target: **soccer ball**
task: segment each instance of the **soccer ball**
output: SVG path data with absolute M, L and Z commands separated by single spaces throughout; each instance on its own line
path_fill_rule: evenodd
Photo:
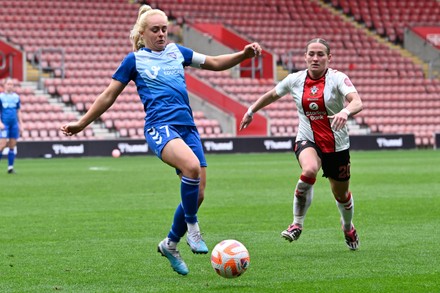
M 244 273 L 249 266 L 250 262 L 250 257 L 247 248 L 240 242 L 236 240 L 228 239 L 230 240 L 224 240 L 217 244 L 212 251 L 211 256 L 211 264 L 217 274 L 225 278 L 233 278 L 238 277 Z
M 119 158 L 121 154 L 120 150 L 118 149 L 113 149 L 112 154 L 113 157 L 115 158 Z

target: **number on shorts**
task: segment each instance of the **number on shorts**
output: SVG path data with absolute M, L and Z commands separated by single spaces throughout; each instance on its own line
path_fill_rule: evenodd
M 341 179 L 350 177 L 350 164 L 348 164 L 344 166 L 340 166 L 339 169 L 339 178 L 341 178 Z

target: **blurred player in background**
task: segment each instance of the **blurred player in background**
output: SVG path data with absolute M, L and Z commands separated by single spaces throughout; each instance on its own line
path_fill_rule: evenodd
M 296 186 L 293 203 L 293 222 L 286 230 L 282 231 L 281 236 L 290 241 L 297 240 L 300 236 L 303 228 L 305 216 L 313 198 L 313 188 L 319 169 L 323 168 L 323 177 L 327 177 L 341 217 L 342 228 L 347 246 L 352 250 L 356 250 L 359 245 L 358 235 L 352 222 L 354 211 L 354 200 L 349 188 L 350 170 L 349 139 L 348 130 L 346 124 L 348 117 L 362 111 L 362 102 L 355 88 L 348 77 L 342 72 L 329 68 L 329 64 L 331 60 L 330 46 L 324 39 L 316 38 L 307 43 L 304 57 L 307 65 L 307 69 L 289 75 L 271 90 L 261 96 L 248 110 L 241 121 L 240 130 L 245 128 L 251 123 L 253 114 L 279 99 L 288 93 L 292 95 L 298 109 L 299 125 L 294 150 L 302 171 Z M 345 108 L 344 102 L 348 102 Z
M 14 80 L 10 78 L 6 78 L 4 82 L 4 92 L 0 93 L 0 117 L 1 115 L 0 124 L 0 161 L 2 158 L 4 149 L 8 147 L 8 165 L 7 174 L 15 174 L 14 166 L 15 156 L 15 149 L 20 133 L 23 129 L 23 123 L 20 111 L 20 98 L 18 94 L 14 92 Z
M 173 269 L 179 274 L 186 275 L 189 271 L 178 250 L 177 245 L 182 237 L 187 233 L 187 242 L 194 253 L 208 254 L 208 249 L 201 235 L 198 223 L 197 211 L 204 198 L 204 191 L 206 184 L 206 169 L 207 165 L 199 134 L 195 125 L 189 101 L 184 75 L 184 67 L 189 66 L 215 71 L 226 70 L 249 58 L 261 55 L 261 47 L 256 43 L 249 44 L 240 52 L 216 56 L 209 56 L 195 52 L 193 50 L 167 41 L 168 18 L 163 11 L 144 5 L 140 7 L 137 21 L 132 30 L 130 35 L 133 45 L 133 51 L 127 55 L 114 74 L 111 83 L 95 101 L 86 114 L 79 120 L 62 126 L 61 130 L 67 135 L 72 135 L 81 131 L 108 109 L 131 80 L 135 82 L 142 103 L 146 112 L 144 133 L 149 146 L 163 162 L 175 168 L 181 180 L 181 202 L 177 207 L 172 225 L 167 237 L 158 244 L 158 251 L 169 260 Z

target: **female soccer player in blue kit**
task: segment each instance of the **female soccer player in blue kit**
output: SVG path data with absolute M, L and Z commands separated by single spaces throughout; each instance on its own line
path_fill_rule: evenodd
M 8 174 L 15 174 L 14 168 L 15 154 L 14 150 L 16 146 L 21 130 L 23 130 L 23 124 L 20 112 L 20 98 L 18 94 L 13 91 L 14 87 L 14 81 L 10 78 L 6 78 L 4 84 L 4 92 L 0 93 L 0 159 L 1 161 L 3 151 L 6 146 L 9 148 L 8 157 Z
M 190 49 L 167 41 L 168 18 L 163 11 L 144 5 L 139 8 L 138 19 L 131 32 L 131 38 L 133 45 L 133 51 L 127 55 L 114 74 L 111 83 L 103 93 L 99 95 L 87 113 L 77 121 L 62 126 L 61 130 L 67 135 L 72 135 L 81 131 L 107 110 L 130 81 L 134 81 L 146 113 L 144 133 L 149 146 L 162 161 L 176 169 L 181 179 L 181 202 L 175 211 L 173 223 L 167 237 L 158 244 L 158 251 L 169 260 L 173 269 L 179 274 L 186 275 L 190 271 L 177 250 L 177 245 L 181 238 L 187 233 L 187 242 L 194 253 L 207 254 L 208 249 L 201 236 L 197 216 L 198 209 L 204 198 L 204 190 L 206 183 L 206 162 L 199 134 L 195 125 L 190 106 L 184 75 L 184 67 L 189 66 L 215 71 L 226 70 L 249 58 L 261 55 L 261 47 L 256 43 L 249 44 L 240 52 L 215 56 L 209 56 L 195 52 Z

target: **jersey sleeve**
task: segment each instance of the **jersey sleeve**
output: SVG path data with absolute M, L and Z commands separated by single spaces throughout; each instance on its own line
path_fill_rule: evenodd
M 344 97 L 348 94 L 353 92 L 357 92 L 356 88 L 355 87 L 347 75 L 341 72 L 338 72 L 338 86 L 339 90 Z
M 182 54 L 184 58 L 183 66 L 189 66 L 197 68 L 200 68 L 200 65 L 205 63 L 206 57 L 206 55 L 199 53 L 193 51 L 193 50 L 183 46 L 176 44 L 177 47 Z
M 177 47 L 181 53 L 184 58 L 183 66 L 187 66 L 191 65 L 193 57 L 193 50 L 190 49 L 186 47 L 176 44 Z
M 133 52 L 130 52 L 123 60 L 112 77 L 113 79 L 117 80 L 126 85 L 131 81 L 129 80 L 134 80 L 136 70 L 135 57 Z
M 292 87 L 291 85 L 292 85 L 294 79 L 294 75 L 292 74 L 287 75 L 282 81 L 278 83 L 275 87 L 276 94 L 280 97 L 282 97 L 288 93 Z

